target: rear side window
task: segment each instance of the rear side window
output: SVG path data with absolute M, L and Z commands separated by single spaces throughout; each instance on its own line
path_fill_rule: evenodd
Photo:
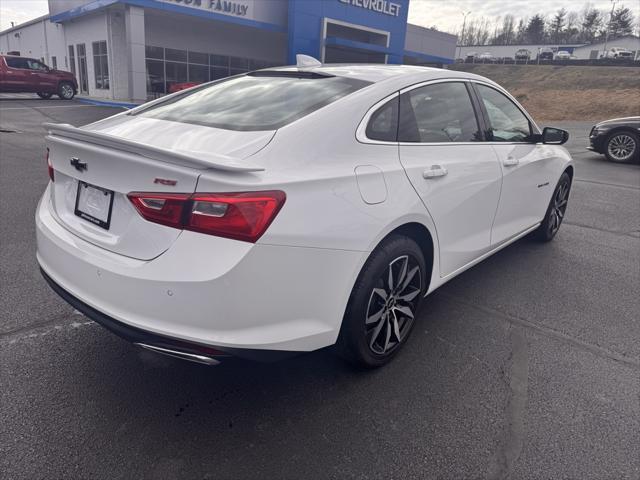
M 6 61 L 8 67 L 12 68 L 23 69 L 29 69 L 28 59 L 24 58 L 9 57 L 5 57 L 5 61 Z
M 272 75 L 264 72 L 236 77 L 206 85 L 200 88 L 172 98 L 132 114 L 146 117 L 234 130 L 250 131 L 255 130 L 274 130 L 303 117 L 369 84 L 363 81 L 342 77 L 324 77 L 313 75 L 298 75 L 294 72 L 290 74 L 275 70 Z
M 397 96 L 380 107 L 371 117 L 365 132 L 367 138 L 372 140 L 396 142 L 398 125 L 398 115 L 399 97 Z
M 462 82 L 448 82 L 429 85 L 417 88 L 403 94 L 400 100 L 400 119 L 398 140 L 402 142 L 436 143 L 445 142 L 469 142 L 481 140 L 481 134 L 468 90 Z

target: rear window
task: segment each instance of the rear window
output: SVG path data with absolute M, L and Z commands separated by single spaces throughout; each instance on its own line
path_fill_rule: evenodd
M 240 76 L 205 85 L 195 90 L 172 98 L 153 106 L 131 114 L 139 116 L 241 131 L 264 130 L 274 130 L 286 125 L 368 85 L 368 82 L 343 77 L 291 74 L 275 70 L 272 74 L 265 72 Z

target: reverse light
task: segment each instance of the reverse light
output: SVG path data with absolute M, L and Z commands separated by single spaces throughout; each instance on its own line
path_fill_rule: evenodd
M 54 182 L 54 170 L 51 161 L 49 157 L 49 148 L 47 148 L 46 151 L 46 159 L 48 170 L 48 174 L 51 181 Z
M 254 243 L 262 236 L 274 219 L 286 200 L 286 195 L 281 190 L 251 192 L 178 194 L 134 192 L 127 196 L 144 219 L 171 227 Z

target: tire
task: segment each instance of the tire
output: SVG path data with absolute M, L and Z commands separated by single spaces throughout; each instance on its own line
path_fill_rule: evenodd
M 67 100 L 71 100 L 75 96 L 75 92 L 73 86 L 70 82 L 61 82 L 58 88 L 58 95 L 60 99 Z
M 566 171 L 561 176 L 555 189 L 549 204 L 548 208 L 541 224 L 532 234 L 534 239 L 543 242 L 549 242 L 555 237 L 562 223 L 566 211 L 571 185 L 571 178 Z
M 48 92 L 38 92 L 37 94 L 40 98 L 45 99 L 49 99 L 51 98 L 53 94 Z
M 336 347 L 338 354 L 350 362 L 360 367 L 371 368 L 379 367 L 389 362 L 407 341 L 413 328 L 427 284 L 425 258 L 418 244 L 409 237 L 394 234 L 386 238 L 372 253 L 366 262 L 354 286 L 346 309 Z
M 638 161 L 640 154 L 640 140 L 637 134 L 627 130 L 622 131 L 616 131 L 609 135 L 606 141 L 604 150 L 606 158 L 610 161 L 618 163 L 628 163 Z

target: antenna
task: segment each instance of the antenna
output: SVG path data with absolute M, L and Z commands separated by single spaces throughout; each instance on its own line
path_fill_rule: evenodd
M 318 67 L 322 65 L 320 61 L 319 61 L 313 57 L 306 55 L 300 54 L 296 54 L 296 67 L 301 68 Z

